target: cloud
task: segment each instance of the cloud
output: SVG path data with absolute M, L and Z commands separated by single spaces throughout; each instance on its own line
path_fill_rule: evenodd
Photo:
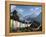
M 31 11 L 34 11 L 34 9 L 32 8 L 28 9 Z
M 31 8 L 28 10 L 30 11 L 30 15 L 32 15 L 34 11 L 34 10 L 35 9 Z
M 41 12 L 41 7 L 34 7 L 29 9 L 32 13 L 32 11 L 35 12 Z
M 23 16 L 23 13 L 25 10 L 21 8 L 18 8 L 16 9 L 18 13 L 16 13 L 20 16 Z
M 41 7 L 33 7 L 35 8 L 31 8 L 29 9 L 31 13 L 31 17 L 37 17 L 41 12 Z
M 36 7 L 34 13 L 34 14 L 39 15 L 41 12 L 41 8 L 40 7 Z
M 19 8 L 15 9 L 19 12 L 24 12 L 24 9 Z
M 16 6 L 15 5 L 11 5 L 11 12 L 13 12 L 16 8 Z

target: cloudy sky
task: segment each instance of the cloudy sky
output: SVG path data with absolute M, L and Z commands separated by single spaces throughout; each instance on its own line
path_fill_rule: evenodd
M 31 17 L 37 17 L 41 12 L 41 7 L 36 6 L 38 7 L 34 6 L 19 6 L 11 5 L 11 12 L 14 12 L 12 11 L 17 10 L 17 12 L 21 14 L 23 17 L 29 15 L 31 15 Z

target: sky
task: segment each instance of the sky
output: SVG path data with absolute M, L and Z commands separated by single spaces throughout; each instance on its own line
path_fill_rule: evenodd
M 41 7 L 36 6 L 38 7 L 35 6 L 18 6 L 12 5 L 11 12 L 15 10 L 17 10 L 17 12 L 21 14 L 23 17 L 28 15 L 32 15 L 30 16 L 34 17 L 38 16 L 41 12 Z
M 11 5 L 11 11 L 12 13 L 15 9 L 18 13 L 18 15 L 21 14 L 20 17 L 20 19 L 24 19 L 21 17 L 24 17 L 28 15 L 30 15 L 31 18 L 34 18 L 40 15 L 41 11 L 41 7 L 39 6 L 21 6 Z

